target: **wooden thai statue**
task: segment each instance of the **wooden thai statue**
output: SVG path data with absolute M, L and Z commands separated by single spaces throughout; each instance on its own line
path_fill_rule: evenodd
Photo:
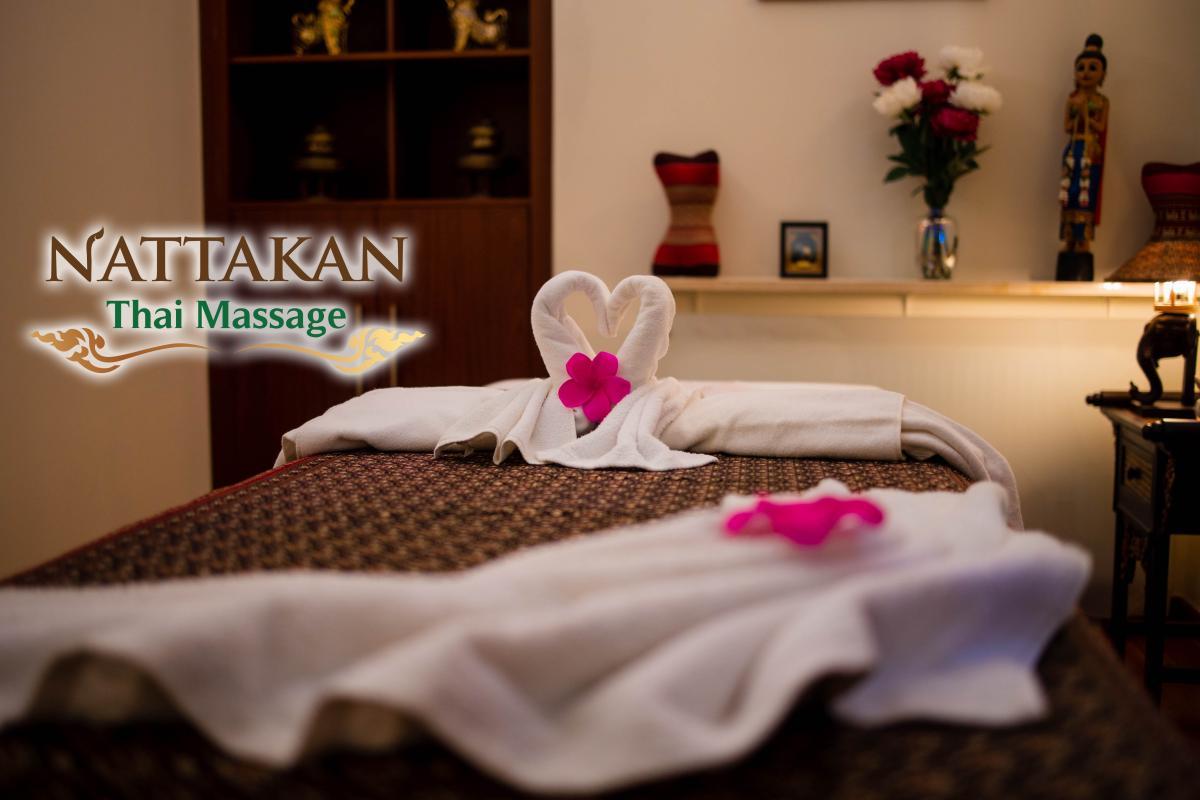
M 1099 90 L 1104 81 L 1108 62 L 1102 51 L 1103 40 L 1097 33 L 1087 37 L 1084 49 L 1075 59 L 1074 71 L 1075 87 L 1067 101 L 1064 124 L 1068 140 L 1062 156 L 1062 175 L 1059 196 L 1061 207 L 1060 238 L 1065 244 L 1058 258 L 1057 280 L 1093 280 L 1093 260 L 1090 248 L 1095 226 L 1099 224 L 1104 160 L 1109 112 L 1109 101 Z

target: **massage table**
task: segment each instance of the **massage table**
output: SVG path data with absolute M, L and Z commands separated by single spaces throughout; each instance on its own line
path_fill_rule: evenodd
M 433 572 L 465 569 L 522 548 L 717 503 L 726 493 L 800 491 L 832 477 L 854 490 L 888 486 L 917 491 L 963 491 L 970 481 L 944 463 L 861 461 L 723 456 L 709 466 L 675 471 L 585 470 L 523 463 L 518 457 L 496 467 L 485 454 L 445 459 L 424 454 L 359 451 L 306 457 L 132 525 L 5 582 L 11 586 L 91 586 L 262 570 L 298 569 Z M 1008 728 L 982 728 L 913 722 L 863 730 L 832 721 L 822 701 L 849 678 L 829 678 L 805 695 L 766 744 L 733 765 L 628 788 L 613 797 L 710 798 L 1196 797 L 1200 789 L 1198 759 L 1126 674 L 1099 634 L 1078 614 L 1050 642 L 1038 667 L 1049 697 L 1049 715 L 1041 721 Z M 343 752 L 308 757 L 290 770 L 273 770 L 225 755 L 183 719 L 167 719 L 100 727 L 72 721 L 24 721 L 0 731 L 0 796 L 501 798 L 525 796 L 480 772 L 431 738 L 383 753 Z

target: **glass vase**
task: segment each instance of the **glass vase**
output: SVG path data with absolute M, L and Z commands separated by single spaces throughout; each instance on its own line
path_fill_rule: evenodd
M 957 222 L 951 217 L 945 216 L 941 208 L 931 208 L 927 216 L 920 220 L 917 229 L 917 262 L 925 279 L 943 280 L 951 278 L 956 262 L 958 239 Z

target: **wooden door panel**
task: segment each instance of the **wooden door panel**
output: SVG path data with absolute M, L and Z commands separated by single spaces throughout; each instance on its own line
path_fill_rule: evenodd
M 476 385 L 506 378 L 543 374 L 529 327 L 529 310 L 535 290 L 529 272 L 528 205 L 520 203 L 488 203 L 445 209 L 381 209 L 380 229 L 400 228 L 410 232 L 412 269 L 403 288 L 380 284 L 375 313 L 386 319 L 394 305 L 397 320 L 422 325 L 431 339 L 398 361 L 397 376 L 400 385 Z

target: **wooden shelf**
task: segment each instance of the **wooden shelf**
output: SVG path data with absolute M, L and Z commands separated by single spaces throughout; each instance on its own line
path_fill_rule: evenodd
M 1153 297 L 1153 283 L 1065 282 L 1045 281 L 1010 282 L 918 281 L 892 281 L 868 279 L 803 279 L 719 277 L 715 278 L 667 278 L 666 282 L 675 290 L 687 292 L 720 293 L 744 293 L 833 294 L 878 293 L 913 295 L 1002 296 L 1027 297 Z
M 530 57 L 530 48 L 512 48 L 503 50 L 492 50 L 482 49 L 457 52 L 450 50 L 416 50 L 345 53 L 337 55 L 319 54 L 296 55 L 292 54 L 246 55 L 231 57 L 230 63 L 234 65 L 299 64 L 314 64 L 413 61 L 447 60 L 521 59 Z
M 1148 319 L 1152 314 L 1153 284 L 1139 284 L 1032 282 L 993 282 L 834 280 L 729 277 L 725 278 L 670 278 L 666 280 L 676 297 L 680 312 L 709 314 L 941 318 L 1074 319 Z
M 294 167 L 305 137 L 317 124 L 326 127 L 334 137 L 334 151 L 342 167 L 326 189 L 328 195 L 359 200 L 467 197 L 473 187 L 457 163 L 469 145 L 468 130 L 483 118 L 492 120 L 499 132 L 501 167 L 491 177 L 491 194 L 500 197 L 532 197 L 532 77 L 540 66 L 522 49 L 501 51 L 469 50 L 461 54 L 446 50 L 385 50 L 329 56 L 259 55 L 232 58 L 233 62 L 258 65 L 229 68 L 233 170 L 230 175 L 231 199 L 239 201 L 269 201 L 301 199 L 307 190 Z M 289 64 L 338 64 L 295 73 Z
M 419 198 L 341 199 L 316 201 L 294 200 L 252 200 L 231 202 L 231 208 L 235 210 L 272 208 L 284 210 L 377 206 L 397 209 L 427 207 L 482 207 L 505 206 L 528 206 L 532 200 L 526 197 L 474 197 L 446 198 Z

